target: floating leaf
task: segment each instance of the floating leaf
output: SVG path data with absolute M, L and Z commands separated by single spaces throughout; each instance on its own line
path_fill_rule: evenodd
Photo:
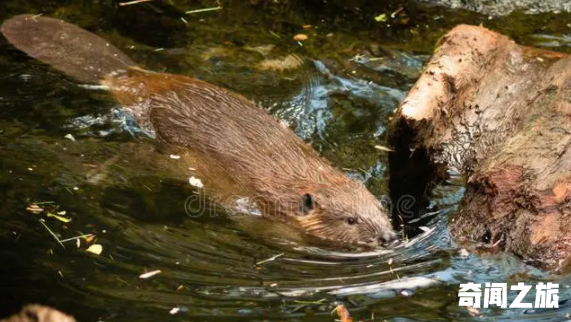
M 384 14 L 377 15 L 379 16 L 374 17 L 375 21 L 380 22 L 386 22 L 387 20 L 387 15 L 383 13 Z
M 65 223 L 68 223 L 73 219 L 64 217 L 51 213 L 49 213 L 48 212 L 47 217 L 51 217 L 56 219 Z
M 84 237 L 87 243 L 91 243 L 94 240 L 96 236 L 91 234 L 89 235 Z
M 31 204 L 25 209 L 30 213 L 35 214 L 39 214 L 44 211 L 44 209 L 40 207 L 36 204 Z
M 94 244 L 90 246 L 86 251 L 94 254 L 99 255 L 102 253 L 103 249 L 102 245 L 98 244 Z
M 292 38 L 296 41 L 304 41 L 308 39 L 308 36 L 304 34 L 297 34 Z
M 351 322 L 353 321 L 351 317 L 350 316 L 349 312 L 344 305 L 338 305 L 335 309 L 336 312 L 341 322 Z

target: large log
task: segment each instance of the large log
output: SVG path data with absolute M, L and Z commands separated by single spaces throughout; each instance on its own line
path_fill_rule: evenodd
M 566 271 L 571 261 L 571 125 L 571 59 L 564 54 L 517 45 L 506 37 L 481 27 L 461 25 L 455 28 L 443 37 L 421 76 L 399 108 L 392 133 L 398 153 L 410 153 L 411 149 L 427 151 L 433 163 L 446 165 L 451 169 L 465 175 L 467 188 L 458 213 L 450 220 L 450 232 L 458 243 L 473 250 L 506 251 L 516 255 L 532 265 L 556 272 Z

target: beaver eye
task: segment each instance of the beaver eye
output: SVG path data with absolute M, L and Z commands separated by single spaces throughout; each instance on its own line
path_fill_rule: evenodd
M 353 217 L 348 217 L 346 220 L 349 225 L 352 225 L 356 223 L 356 219 Z
M 312 195 L 308 194 L 306 194 L 302 196 L 302 212 L 305 214 L 309 213 L 310 211 L 314 209 L 315 203 L 313 198 Z

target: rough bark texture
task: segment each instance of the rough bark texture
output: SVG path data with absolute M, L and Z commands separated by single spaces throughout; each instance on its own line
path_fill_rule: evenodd
M 433 162 L 446 164 L 453 170 L 464 174 L 467 179 L 467 189 L 459 211 L 450 222 L 450 231 L 460 245 L 492 251 L 508 251 L 524 259 L 532 265 L 554 271 L 564 271 L 568 267 L 571 256 L 571 122 L 571 59 L 563 54 L 520 46 L 503 36 L 481 27 L 460 25 L 442 38 L 434 55 L 428 63 L 424 72 L 400 107 L 395 124 L 394 137 L 404 132 L 408 133 L 407 144 L 397 148 L 420 148 L 428 150 Z

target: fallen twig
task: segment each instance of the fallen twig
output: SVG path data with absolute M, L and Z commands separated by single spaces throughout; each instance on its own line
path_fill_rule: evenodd
M 39 221 L 46 229 L 56 240 L 62 247 L 63 248 L 65 249 L 65 247 L 61 241 L 49 227 L 44 223 L 43 219 L 40 219 Z
M 71 241 L 82 238 L 86 238 L 96 236 L 93 234 L 83 234 L 78 236 L 69 238 L 63 240 L 59 240 L 63 243 L 66 242 Z
M 132 1 L 119 3 L 119 6 L 124 6 L 137 4 L 142 3 L 154 1 L 155 0 L 136 0 Z
M 214 7 L 199 9 L 186 11 L 185 13 L 188 14 L 192 14 L 206 12 L 213 11 L 217 11 L 222 9 L 222 6 L 216 6 L 218 7 Z
M 279 257 L 283 256 L 284 254 L 285 253 L 281 253 L 279 254 L 264 260 L 257 262 L 256 265 L 260 265 L 267 262 L 272 261 L 273 261 Z

